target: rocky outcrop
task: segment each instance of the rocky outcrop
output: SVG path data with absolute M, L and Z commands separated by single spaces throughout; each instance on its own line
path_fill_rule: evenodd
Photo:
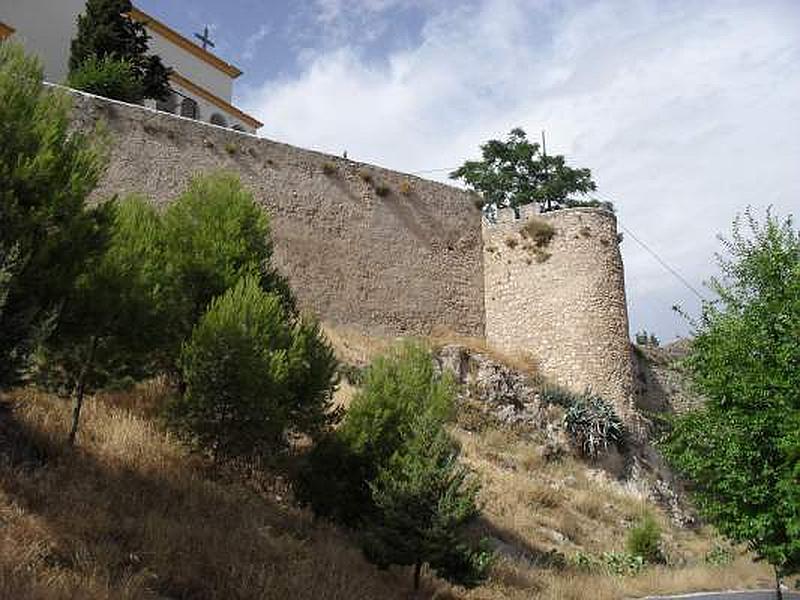
M 478 423 L 489 422 L 531 433 L 531 443 L 539 445 L 541 456 L 547 460 L 554 460 L 574 451 L 563 424 L 563 409 L 550 403 L 542 392 L 541 381 L 509 366 L 488 353 L 472 350 L 462 345 L 447 345 L 437 351 L 434 357 L 441 371 L 451 373 L 460 387 L 461 411 L 479 409 Z M 685 504 L 679 483 L 650 441 L 633 438 L 622 453 L 612 448 L 597 460 L 587 464 L 587 468 L 628 492 L 651 500 L 660 505 L 675 523 L 681 526 L 691 526 L 696 520 L 693 513 Z M 667 363 L 658 367 L 659 373 L 678 368 Z M 667 351 L 659 356 L 669 356 Z M 468 430 L 470 425 L 461 423 Z

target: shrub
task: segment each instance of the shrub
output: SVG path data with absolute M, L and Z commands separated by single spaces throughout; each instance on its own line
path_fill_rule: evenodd
M 322 171 L 324 175 L 329 176 L 334 175 L 337 171 L 336 165 L 333 162 L 327 161 L 322 163 Z
M 567 408 L 564 418 L 565 429 L 582 455 L 591 459 L 595 459 L 611 445 L 622 446 L 624 431 L 622 423 L 611 405 L 598 396 L 588 392 L 576 397 L 573 403 Z
M 578 569 L 589 572 L 598 572 L 613 576 L 634 576 L 642 572 L 645 566 L 645 562 L 642 556 L 625 552 L 604 552 L 599 556 L 581 551 L 578 551 L 571 559 L 572 564 Z
M 411 194 L 413 188 L 411 182 L 407 179 L 405 179 L 401 182 L 399 190 L 401 194 L 407 196 Z
M 734 559 L 734 551 L 730 546 L 716 543 L 710 551 L 705 556 L 705 562 L 714 566 L 723 566 L 731 563 Z
M 661 529 L 654 517 L 650 513 L 646 513 L 639 521 L 628 533 L 626 541 L 627 550 L 631 555 L 640 556 L 647 562 L 652 563 L 659 563 L 664 561 L 661 549 Z
M 171 424 L 188 439 L 216 454 L 229 455 L 263 453 L 284 447 L 288 431 L 315 432 L 326 423 L 329 414 L 331 379 L 325 379 L 336 370 L 330 349 L 314 337 L 319 333 L 316 326 L 297 325 L 292 327 L 278 295 L 264 293 L 256 276 L 244 276 L 234 287 L 212 302 L 208 310 L 193 331 L 190 341 L 185 344 L 180 359 L 187 391 L 170 406 L 168 417 Z
M 286 280 L 270 267 L 272 252 L 268 218 L 264 210 L 255 203 L 250 192 L 244 189 L 236 175 L 223 172 L 197 177 L 190 181 L 188 189 L 168 207 L 164 215 L 165 259 L 167 275 L 164 282 L 164 295 L 168 296 L 174 316 L 166 325 L 172 332 L 174 354 L 179 351 L 180 343 L 187 338 L 213 298 L 222 294 L 245 276 L 255 277 L 264 291 L 278 293 L 286 312 L 292 315 L 295 311 L 294 300 Z
M 390 194 L 391 190 L 388 186 L 383 184 L 375 185 L 375 192 L 377 196 L 381 197 L 385 197 Z
M 341 363 L 339 367 L 339 373 L 350 385 L 359 386 L 363 384 L 365 372 L 365 369 L 356 365 L 351 364 Z
M 169 72 L 157 55 L 147 54 L 149 37 L 145 25 L 130 18 L 132 7 L 131 0 L 88 0 L 82 4 L 85 10 L 77 19 L 76 34 L 70 45 L 69 69 L 73 72 L 94 56 L 101 58 L 112 57 L 123 59 L 131 65 L 137 78 L 142 82 L 142 93 L 145 97 L 164 100 L 170 95 Z
M 543 219 L 535 217 L 531 217 L 521 229 L 521 234 L 525 239 L 529 240 L 538 248 L 543 248 L 549 244 L 555 234 L 555 229 L 548 222 Z
M 163 278 L 163 263 L 159 262 L 162 238 L 159 218 L 152 206 L 142 199 L 133 198 L 118 202 L 110 202 L 106 205 L 108 221 L 103 228 L 106 232 L 104 251 L 87 263 L 86 270 L 77 279 L 59 315 L 58 323 L 52 336 L 39 346 L 35 373 L 38 383 L 74 396 L 75 405 L 69 441 L 74 443 L 84 395 L 104 386 L 124 384 L 157 374 L 160 355 L 168 339 L 164 334 L 163 322 L 169 316 L 159 311 L 158 294 Z
M 391 457 L 411 439 L 416 419 L 422 414 L 429 413 L 442 423 L 451 416 L 455 395 L 455 386 L 451 378 L 437 373 L 429 351 L 420 345 L 407 343 L 376 359 L 365 373 L 363 386 L 355 396 L 340 428 L 333 434 L 334 438 L 314 448 L 297 477 L 296 492 L 301 502 L 310 504 L 315 513 L 351 525 L 359 523 L 375 510 L 368 485 L 388 463 Z M 332 497 L 333 491 L 340 497 L 334 501 Z
M 640 555 L 621 552 L 604 552 L 601 557 L 605 572 L 610 575 L 623 576 L 633 576 L 641 573 L 645 566 L 644 558 Z
M 105 138 L 97 133 L 87 136 L 70 130 L 71 101 L 65 93 L 43 88 L 42 71 L 36 59 L 26 56 L 20 45 L 5 41 L 0 46 L 0 169 L 2 184 L 0 207 L 0 242 L 7 271 L 2 312 L 0 316 L 0 388 L 14 384 L 26 364 L 31 350 L 51 329 L 61 305 L 89 259 L 101 250 L 103 236 L 100 225 L 104 211 L 102 207 L 90 208 L 86 199 L 95 187 L 105 165 Z
M 390 458 L 411 436 L 416 419 L 423 413 L 429 413 L 442 422 L 452 417 L 456 390 L 454 382 L 450 376 L 437 373 L 430 352 L 419 344 L 408 342 L 384 356 L 377 358 L 367 371 L 363 387 L 354 397 L 340 431 L 343 438 L 355 450 L 379 467 L 385 466 Z
M 231 142 L 229 142 L 225 144 L 224 148 L 226 152 L 230 155 L 235 155 L 237 152 L 237 148 L 235 144 Z
M 367 521 L 364 538 L 366 558 L 384 568 L 394 564 L 414 566 L 414 588 L 418 590 L 421 567 L 427 563 L 440 577 L 471 588 L 484 580 L 493 556 L 485 547 L 469 545 L 461 536 L 461 529 L 479 516 L 477 497 L 479 485 L 466 468 L 458 463 L 459 447 L 447 434 L 440 419 L 428 411 L 414 421 L 414 433 L 402 450 L 395 453 L 370 486 L 376 508 L 375 516 Z
M 359 178 L 363 181 L 368 184 L 372 184 L 373 182 L 373 178 L 371 174 L 367 170 L 363 169 L 361 169 L 358 173 Z
M 144 97 L 144 85 L 136 70 L 130 62 L 108 55 L 102 58 L 92 55 L 83 61 L 80 66 L 70 72 L 66 83 L 69 87 L 104 97 L 131 103 L 140 103 Z
M 540 397 L 542 401 L 548 404 L 560 406 L 563 408 L 567 408 L 573 405 L 578 400 L 578 396 L 565 388 L 554 385 L 545 385 L 540 392 Z

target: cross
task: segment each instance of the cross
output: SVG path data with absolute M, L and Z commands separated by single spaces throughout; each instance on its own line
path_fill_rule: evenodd
M 206 50 L 207 46 L 216 47 L 209 37 L 209 30 L 207 26 L 205 26 L 203 34 L 195 33 L 194 36 L 203 42 L 203 49 Z

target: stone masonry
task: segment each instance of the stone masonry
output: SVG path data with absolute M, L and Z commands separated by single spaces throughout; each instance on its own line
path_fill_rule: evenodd
M 191 176 L 219 169 L 235 172 L 269 214 L 276 266 L 288 278 L 302 308 L 314 312 L 331 325 L 346 325 L 376 334 L 403 335 L 427 335 L 434 325 L 465 335 L 482 336 L 484 332 L 483 287 L 480 214 L 470 194 L 453 187 L 377 167 L 311 151 L 184 118 L 82 94 L 75 94 L 74 124 L 80 129 L 91 129 L 99 119 L 105 121 L 113 142 L 110 165 L 96 195 L 99 199 L 132 193 L 143 194 L 159 206 L 171 201 L 185 189 Z
M 577 392 L 590 389 L 613 401 L 622 415 L 633 411 L 632 369 L 622 259 L 619 251 L 615 216 L 608 211 L 591 208 L 574 208 L 539 214 L 529 206 L 523 208 L 518 219 L 511 209 L 499 210 L 495 224 L 483 220 L 486 335 L 489 344 L 507 352 L 528 352 L 538 362 L 541 374 Z M 532 223 L 535 231 L 550 231 L 552 238 L 539 243 L 523 230 Z
M 131 193 L 144 194 L 158 206 L 170 202 L 185 189 L 190 178 L 200 173 L 221 169 L 236 173 L 270 215 L 275 264 L 288 278 L 302 308 L 313 311 L 331 325 L 347 325 L 375 335 L 427 335 L 434 327 L 469 336 L 486 336 L 489 344 L 513 353 L 524 352 L 535 357 L 544 375 L 579 392 L 588 387 L 613 400 L 624 416 L 632 405 L 632 373 L 622 264 L 614 215 L 599 209 L 568 209 L 537 216 L 529 207 L 517 220 L 511 210 L 500 210 L 497 224 L 488 223 L 474 204 L 472 195 L 454 187 L 135 106 L 75 92 L 74 127 L 86 131 L 102 120 L 110 134 L 112 147 L 109 167 L 95 195 L 98 200 Z M 529 221 L 541 219 L 553 227 L 554 235 L 547 243 L 535 248 L 520 233 Z

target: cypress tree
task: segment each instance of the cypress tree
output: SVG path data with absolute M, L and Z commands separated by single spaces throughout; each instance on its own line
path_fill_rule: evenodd
M 164 100 L 170 95 L 169 69 L 165 67 L 158 56 L 148 54 L 148 36 L 145 26 L 129 17 L 132 7 L 131 0 L 87 0 L 85 13 L 79 16 L 76 36 L 71 43 L 71 53 L 69 61 L 70 73 L 78 70 L 84 62 L 94 56 L 100 59 L 110 56 L 130 63 L 137 78 L 142 82 L 144 89 L 144 97 Z

